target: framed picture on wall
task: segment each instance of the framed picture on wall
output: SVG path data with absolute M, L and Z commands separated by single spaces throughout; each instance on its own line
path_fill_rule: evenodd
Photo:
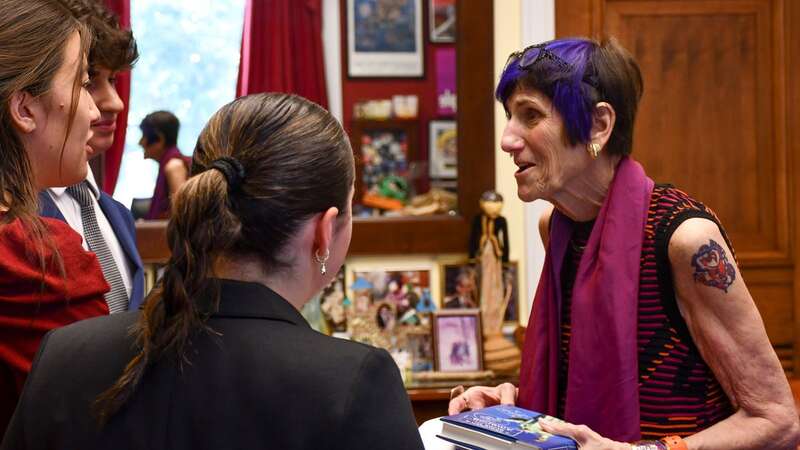
M 429 0 L 429 14 L 430 34 L 429 38 L 431 42 L 440 43 L 450 43 L 455 42 L 456 34 L 456 0 Z
M 357 158 L 356 201 L 366 206 L 383 210 L 394 210 L 402 208 L 410 193 L 412 180 L 411 163 L 416 156 L 417 128 L 417 121 L 397 120 L 373 121 L 359 120 L 353 122 L 351 134 L 352 145 Z
M 440 310 L 433 315 L 432 325 L 435 356 L 435 369 L 444 372 L 462 372 L 479 371 L 483 369 L 482 348 L 482 335 L 480 317 L 480 311 L 476 309 L 459 309 L 455 310 Z
M 429 173 L 430 177 L 436 179 L 457 177 L 457 133 L 456 122 L 451 120 L 435 120 L 430 122 L 429 127 Z
M 422 29 L 422 0 L 346 0 L 347 40 L 347 69 L 349 77 L 423 77 L 424 67 Z

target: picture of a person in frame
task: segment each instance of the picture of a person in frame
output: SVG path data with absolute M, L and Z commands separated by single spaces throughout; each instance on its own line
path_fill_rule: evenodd
M 396 324 L 396 320 L 395 313 L 389 304 L 384 304 L 378 307 L 376 315 L 376 319 L 378 326 L 380 330 L 386 332 L 390 332 L 394 329 Z
M 469 266 L 463 266 L 459 271 L 455 281 L 454 291 L 450 295 L 446 295 L 444 301 L 444 308 L 448 309 L 469 308 L 478 308 L 477 283 L 477 275 L 475 269 Z

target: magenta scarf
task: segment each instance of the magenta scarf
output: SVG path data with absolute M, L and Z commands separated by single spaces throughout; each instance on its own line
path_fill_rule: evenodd
M 641 165 L 626 156 L 620 162 L 579 264 L 573 289 L 568 380 L 564 421 L 586 425 L 603 436 L 617 441 L 628 442 L 640 439 L 640 422 L 638 381 L 637 312 L 641 250 L 650 199 L 654 184 L 646 175 Z M 529 324 L 523 352 L 518 404 L 523 407 L 552 415 L 558 414 L 558 366 L 560 347 L 561 269 L 575 223 L 555 209 L 551 224 L 549 245 Z

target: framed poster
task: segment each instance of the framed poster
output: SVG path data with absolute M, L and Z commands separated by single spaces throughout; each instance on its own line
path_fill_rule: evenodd
M 430 33 L 429 38 L 431 42 L 440 43 L 450 43 L 455 42 L 456 34 L 456 0 L 429 0 L 429 15 Z
M 356 193 L 355 202 L 373 208 L 384 210 L 401 209 L 408 198 L 412 182 L 411 163 L 416 156 L 417 138 L 417 121 L 391 120 L 379 121 L 359 120 L 353 122 L 350 137 L 356 157 Z
M 456 122 L 451 120 L 435 120 L 430 122 L 429 127 L 429 174 L 432 179 L 457 178 L 457 133 Z
M 421 0 L 346 0 L 347 34 L 347 61 L 348 77 L 422 77 L 424 73 L 424 66 L 422 30 L 422 13 Z
M 482 333 L 480 319 L 480 311 L 476 309 L 459 309 L 455 310 L 441 310 L 433 314 L 432 325 L 435 355 L 435 364 L 436 370 L 444 372 L 462 372 L 479 371 L 483 369 L 482 348 Z

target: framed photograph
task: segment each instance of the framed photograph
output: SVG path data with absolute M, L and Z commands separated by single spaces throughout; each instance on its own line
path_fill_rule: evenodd
M 365 270 L 354 269 L 352 275 L 354 281 L 351 285 L 355 310 L 365 310 L 368 305 L 386 304 L 393 307 L 392 311 L 397 324 L 416 324 L 407 312 L 415 312 L 421 299 L 430 295 L 430 284 L 431 276 L 430 269 L 384 270 L 376 268 Z M 376 320 L 380 312 L 382 314 L 383 324 L 382 329 L 391 328 L 387 311 L 376 311 Z
M 338 273 L 328 285 L 303 306 L 301 313 L 306 320 L 308 321 L 312 328 L 324 334 L 343 336 L 347 331 L 347 317 L 350 302 L 345 295 L 345 268 L 343 265 Z
M 441 296 L 443 309 L 467 309 L 479 307 L 479 297 L 478 293 L 479 285 L 479 274 L 475 264 L 464 261 L 460 263 L 444 264 L 440 266 L 440 280 L 442 287 L 442 292 Z
M 456 34 L 456 0 L 429 0 L 429 14 L 430 34 L 429 38 L 431 42 L 440 43 L 450 43 L 455 42 Z
M 347 57 L 348 77 L 422 77 L 424 73 L 423 41 L 422 36 L 422 9 L 421 0 L 346 0 L 347 34 Z
M 430 122 L 429 127 L 429 174 L 431 178 L 457 178 L 457 162 L 458 158 L 457 151 L 457 133 L 456 122 L 451 120 L 435 120 Z
M 434 368 L 434 359 L 433 340 L 429 327 L 417 327 L 413 329 L 410 328 L 405 335 L 405 348 L 410 352 L 412 363 L 412 372 L 432 371 Z
M 417 121 L 395 120 L 378 121 L 368 120 L 353 121 L 351 135 L 352 145 L 357 157 L 357 180 L 356 185 L 357 199 L 368 206 L 386 210 L 399 209 L 407 199 L 410 191 L 410 185 L 413 181 L 410 168 L 412 159 L 416 157 L 417 137 Z
M 483 369 L 482 348 L 482 335 L 480 319 L 480 313 L 478 309 L 461 309 L 457 310 L 441 310 L 433 315 L 432 324 L 436 370 L 444 372 L 458 372 L 479 371 Z
M 331 333 L 338 332 L 345 332 L 347 329 L 346 310 L 347 300 L 345 295 L 344 270 L 344 265 L 326 288 L 325 287 L 320 294 L 320 309 Z
M 518 283 L 518 276 L 517 261 L 511 261 L 507 263 L 503 263 L 502 273 L 506 292 L 510 292 L 509 299 L 504 318 L 504 322 L 519 322 L 519 306 Z

